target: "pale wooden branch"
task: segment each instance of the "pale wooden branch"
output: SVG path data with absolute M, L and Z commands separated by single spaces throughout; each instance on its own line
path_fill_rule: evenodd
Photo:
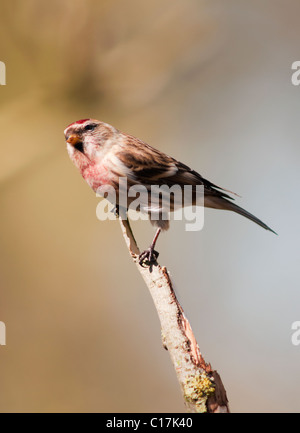
M 160 321 L 162 333 L 163 345 L 168 350 L 177 375 L 178 380 L 182 390 L 187 411 L 192 412 L 229 412 L 228 402 L 225 389 L 217 371 L 211 369 L 211 365 L 206 363 L 200 351 L 189 322 L 185 316 L 182 308 L 177 299 L 168 273 L 166 267 L 162 267 L 156 262 L 150 266 L 140 266 L 138 259 L 140 252 L 128 221 L 119 217 L 120 223 L 125 241 L 131 256 L 143 278 L 149 290 L 155 305 Z

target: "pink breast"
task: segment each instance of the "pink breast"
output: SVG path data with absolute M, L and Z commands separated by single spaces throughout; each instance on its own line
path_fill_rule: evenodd
M 96 165 L 91 164 L 83 170 L 82 175 L 87 182 L 93 189 L 95 192 L 99 186 L 103 186 L 102 185 L 110 184 L 111 178 L 109 171 L 103 166 L 98 164 Z

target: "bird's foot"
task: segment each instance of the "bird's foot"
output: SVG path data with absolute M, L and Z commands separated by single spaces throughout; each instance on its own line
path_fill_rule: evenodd
M 159 255 L 159 253 L 151 247 L 148 248 L 148 249 L 143 252 L 139 255 L 139 263 L 142 267 L 145 263 L 145 265 L 150 265 L 151 263 L 155 263 Z

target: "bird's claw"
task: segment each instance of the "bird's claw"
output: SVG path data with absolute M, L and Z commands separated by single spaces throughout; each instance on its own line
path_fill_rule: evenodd
M 150 265 L 151 263 L 155 263 L 159 255 L 159 252 L 150 247 L 139 255 L 139 263 L 141 266 L 146 265 Z

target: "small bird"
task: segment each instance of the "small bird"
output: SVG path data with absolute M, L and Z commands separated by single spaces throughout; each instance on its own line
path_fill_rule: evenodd
M 107 185 L 112 186 L 119 194 L 119 179 L 125 177 L 128 182 L 127 186 L 142 185 L 150 190 L 151 185 L 166 185 L 170 187 L 174 185 L 190 185 L 194 190 L 198 184 L 204 187 L 204 207 L 233 211 L 253 221 L 265 229 L 275 233 L 270 227 L 253 215 L 232 202 L 233 198 L 226 193 L 233 193 L 216 185 L 205 179 L 198 173 L 186 165 L 169 156 L 137 138 L 122 132 L 109 124 L 93 119 L 83 119 L 70 124 L 64 131 L 69 156 L 91 188 L 96 192 L 98 188 Z M 169 229 L 169 221 L 161 216 L 150 222 L 158 227 L 150 247 L 140 254 L 139 261 L 141 265 L 155 261 L 159 255 L 155 248 L 156 242 L 161 231 Z M 176 207 L 171 202 L 171 212 Z M 151 203 L 148 209 L 150 214 Z M 193 198 L 195 203 L 196 194 Z M 115 204 L 118 210 L 118 203 Z

